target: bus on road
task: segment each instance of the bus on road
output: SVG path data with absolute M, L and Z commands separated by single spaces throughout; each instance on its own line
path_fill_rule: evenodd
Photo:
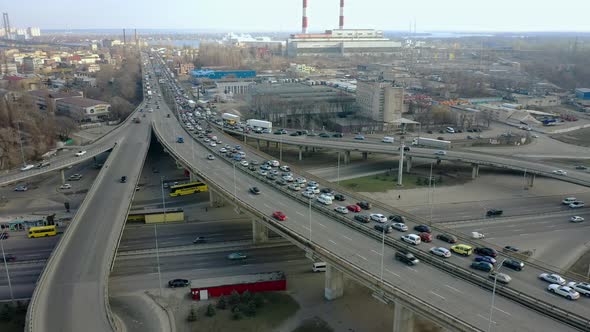
M 190 182 L 188 183 L 175 185 L 170 187 L 170 196 L 173 197 L 187 195 L 196 193 L 200 192 L 204 192 L 208 191 L 208 187 L 205 183 L 199 182 Z
M 55 225 L 49 225 L 51 226 L 46 226 L 30 227 L 28 231 L 28 238 L 34 238 L 41 237 L 54 236 L 57 234 L 56 227 Z

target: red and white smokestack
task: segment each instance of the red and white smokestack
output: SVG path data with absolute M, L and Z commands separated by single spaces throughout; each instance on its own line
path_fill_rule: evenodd
M 302 21 L 302 33 L 305 34 L 307 33 L 308 24 L 308 20 L 306 10 L 307 12 L 307 0 L 303 0 L 303 4 Z
M 339 25 L 339 29 L 344 29 L 344 0 L 340 0 L 340 8 Z

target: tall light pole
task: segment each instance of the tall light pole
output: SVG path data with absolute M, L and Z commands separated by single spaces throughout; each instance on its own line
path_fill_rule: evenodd
M 499 267 L 496 271 L 496 273 L 494 276 L 494 282 L 492 295 L 491 302 L 490 312 L 489 317 L 489 321 L 488 332 L 491 332 L 492 322 L 493 313 L 495 297 L 495 293 L 497 282 L 497 277 L 499 272 L 503 265 L 503 263 L 509 258 L 504 258 L 500 263 Z
M 309 201 L 309 241 L 311 245 L 312 237 L 312 218 L 311 211 L 312 203 L 312 199 L 310 196 Z
M 16 122 L 17 124 L 17 128 L 19 139 L 20 148 L 22 160 L 23 162 L 23 166 L 26 166 L 26 163 L 23 149 L 22 138 L 20 130 L 20 120 Z
M 281 134 L 279 138 L 280 138 L 280 145 L 279 143 L 280 147 L 279 147 L 280 149 L 280 159 L 279 157 L 281 164 L 282 162 L 282 138 L 283 134 L 281 131 Z
M 3 233 L 0 233 L 0 247 L 2 252 L 3 262 L 4 260 L 4 265 L 6 272 L 9 289 L 10 297 L 12 302 L 14 302 L 14 298 L 13 291 L 10 278 L 9 271 L 5 254 L 3 244 L 2 236 L 4 236 Z
M 233 166 L 233 170 L 234 194 L 234 200 L 237 201 L 237 193 L 236 176 L 236 163 L 234 159 Z
M 340 170 L 339 172 L 340 164 L 340 157 L 341 153 L 342 152 L 338 151 L 338 155 L 337 172 L 337 183 L 339 186 L 340 176 Z
M 434 162 L 432 162 L 430 166 L 429 184 L 430 202 L 430 215 L 429 224 L 432 225 L 433 210 L 434 192 L 434 187 L 435 183 L 434 183 L 432 178 L 433 166 Z
M 384 251 L 385 233 L 385 225 L 383 225 L 382 232 L 382 244 L 381 259 L 381 263 L 380 278 L 380 282 L 383 283 L 384 264 Z
M 404 152 L 405 146 L 403 138 L 401 141 L 400 148 L 400 153 L 398 171 L 398 179 L 397 184 L 398 186 L 402 186 L 403 168 L 404 154 L 405 150 Z

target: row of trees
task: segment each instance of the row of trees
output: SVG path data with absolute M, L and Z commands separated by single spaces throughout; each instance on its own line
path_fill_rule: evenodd
M 453 126 L 461 129 L 485 126 L 485 127 L 489 127 L 492 119 L 491 115 L 487 112 L 477 112 L 474 117 L 469 116 L 453 112 L 447 106 L 437 105 L 428 106 L 415 107 L 411 110 L 414 114 L 414 120 L 421 123 L 424 128 L 443 126 Z

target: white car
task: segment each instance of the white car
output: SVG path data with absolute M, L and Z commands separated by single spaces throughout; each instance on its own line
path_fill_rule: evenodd
M 303 191 L 302 194 L 305 197 L 311 199 L 315 198 L 315 196 L 313 192 L 309 191 Z
M 566 176 L 567 174 L 567 172 L 563 170 L 559 169 L 557 170 L 553 170 L 552 173 L 558 175 Z
M 434 153 L 436 155 L 446 155 L 447 153 L 447 152 L 443 150 L 439 150 Z
M 559 275 L 555 274 L 543 273 L 539 275 L 539 277 L 540 279 L 553 284 L 565 285 L 566 284 L 566 280 Z
M 585 219 L 583 217 L 579 216 L 572 216 L 570 219 L 570 221 L 575 223 L 579 222 L 583 222 Z
M 399 223 L 399 222 L 397 223 L 393 223 L 391 226 L 395 229 L 402 232 L 408 231 L 408 226 L 403 223 Z
M 261 169 L 257 172 L 261 175 L 264 176 L 268 175 L 267 174 L 267 172 L 265 170 Z
M 21 171 L 26 171 L 34 168 L 35 166 L 31 164 L 27 164 L 29 165 L 26 165 L 20 168 Z
M 580 294 L 572 288 L 568 286 L 565 286 L 557 284 L 550 284 L 547 289 L 551 292 L 566 298 L 570 300 L 577 300 L 580 296 Z
M 585 203 L 581 201 L 576 201 L 569 204 L 570 209 L 571 208 L 581 208 L 585 206 Z
M 331 205 L 332 203 L 332 199 L 324 195 L 320 195 L 317 199 L 317 201 L 325 205 Z
M 578 200 L 577 199 L 576 197 L 566 197 L 562 202 L 562 204 L 567 205 L 569 205 L 574 202 Z
M 406 234 L 408 235 L 403 235 L 401 238 L 403 241 L 414 245 L 417 245 L 421 243 L 421 240 L 419 236 L 415 234 Z
M 291 184 L 287 187 L 291 190 L 296 191 L 300 191 L 301 189 L 301 187 L 297 184 Z
M 300 184 L 304 184 L 308 181 L 306 179 L 302 177 L 299 177 L 295 179 L 296 182 Z
M 567 284 L 570 287 L 582 295 L 587 296 L 585 297 L 590 297 L 590 283 L 587 283 L 583 282 L 577 283 L 572 281 Z
M 245 167 L 249 166 L 249 165 L 248 161 L 244 160 L 243 159 L 240 163 L 241 165 Z
M 387 217 L 386 217 L 382 214 L 372 213 L 374 214 L 370 214 L 371 221 L 372 220 L 373 220 L 377 222 L 384 223 L 388 221 Z
M 285 165 L 281 166 L 280 165 L 280 170 L 286 172 L 290 172 L 290 167 Z
M 313 192 L 314 194 L 318 194 L 320 193 L 320 189 L 317 187 L 312 187 L 308 186 L 306 190 L 309 191 Z
M 70 189 L 72 188 L 71 184 L 67 183 L 66 183 L 62 185 L 58 188 L 61 189 Z
M 277 160 L 271 160 L 271 166 L 274 167 L 279 167 L 280 164 L 279 163 Z
M 227 149 L 226 148 L 222 148 L 218 151 L 221 153 L 226 153 L 227 151 Z
M 207 159 L 210 160 L 214 160 L 215 158 L 212 154 L 208 154 Z
M 308 184 L 309 187 L 317 187 L 318 185 L 318 183 L 314 181 L 309 181 Z
M 211 147 L 215 147 L 217 144 L 215 142 L 211 141 L 210 144 Z
M 292 176 L 288 175 L 286 176 L 281 177 L 284 178 L 282 179 L 288 182 L 293 182 L 294 180 Z
M 447 258 L 451 257 L 451 251 L 443 247 L 434 247 L 430 249 L 430 252 L 435 255 L 442 257 Z
M 348 214 L 348 209 L 345 207 L 341 206 L 337 206 L 333 209 L 337 212 L 343 214 Z
M 84 155 L 88 152 L 84 150 L 82 150 L 78 151 L 76 154 L 75 152 L 75 156 L 79 157 Z

